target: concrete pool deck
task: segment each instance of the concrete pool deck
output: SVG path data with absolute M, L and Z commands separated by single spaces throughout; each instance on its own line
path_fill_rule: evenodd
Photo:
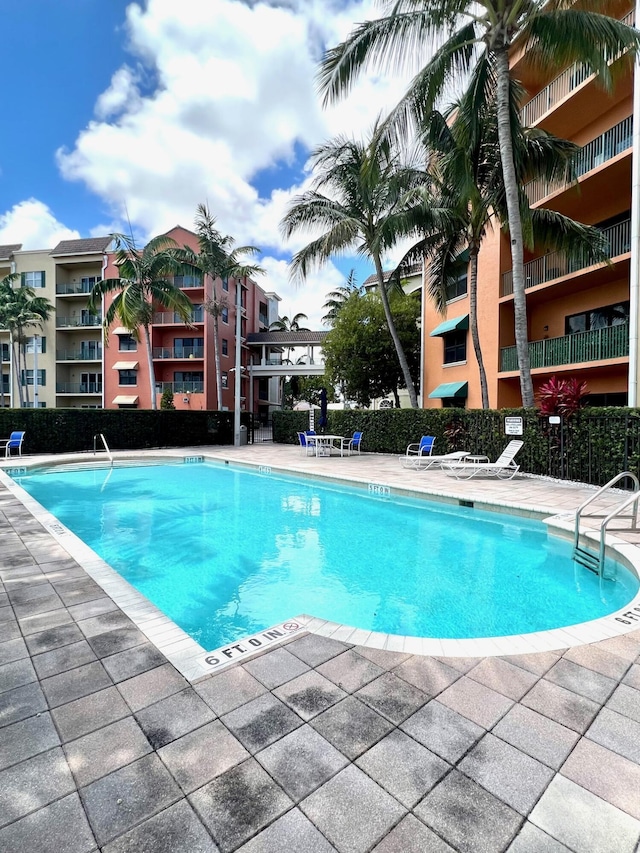
M 215 675 L 189 682 L 10 490 L 0 487 L 0 851 L 79 853 L 223 852 L 376 853 L 499 853 L 636 853 L 640 839 L 640 630 L 572 648 L 485 657 L 428 656 L 374 648 L 309 633 Z M 405 471 L 394 457 L 308 458 L 292 447 L 266 445 L 240 448 L 201 448 L 177 451 L 305 473 L 357 480 L 459 500 L 518 507 L 535 515 L 571 512 L 593 489 L 537 479 L 455 481 L 440 472 Z M 639 534 L 616 530 L 616 536 L 636 546 Z

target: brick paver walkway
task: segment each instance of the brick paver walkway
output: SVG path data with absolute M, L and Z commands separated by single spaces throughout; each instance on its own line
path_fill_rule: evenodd
M 0 490 L 0 851 L 32 853 L 166 853 L 277 853 L 426 853 L 499 853 L 635 853 L 640 839 L 640 631 L 567 651 L 482 659 L 432 658 L 368 649 L 309 634 L 215 676 L 189 684 L 11 494 Z

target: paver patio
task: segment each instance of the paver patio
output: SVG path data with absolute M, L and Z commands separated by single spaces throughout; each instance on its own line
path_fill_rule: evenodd
M 638 853 L 640 840 L 640 630 L 590 645 L 531 654 L 486 658 L 434 658 L 363 647 L 312 634 L 297 636 L 269 652 L 191 684 L 11 494 L 0 488 L 0 851 L 75 853 L 232 853 L 331 853 L 451 853 Z M 227 457 L 258 460 L 316 473 L 337 461 L 331 473 L 358 472 L 358 476 L 385 482 L 395 476 L 396 461 L 378 457 L 338 460 L 304 460 L 293 448 L 230 449 Z M 576 507 L 584 493 L 572 486 L 529 479 L 520 491 L 517 483 L 474 483 L 474 496 L 485 493 L 533 507 Z M 399 472 L 396 480 L 443 492 L 450 484 L 425 473 Z

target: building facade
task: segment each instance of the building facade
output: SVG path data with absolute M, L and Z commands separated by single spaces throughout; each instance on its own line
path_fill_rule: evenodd
M 50 317 L 41 324 L 25 326 L 23 346 L 10 346 L 9 329 L 0 329 L 2 380 L 6 406 L 22 406 L 92 408 L 152 408 L 149 364 L 144 336 L 115 322 L 107 332 L 101 324 L 110 296 L 95 314 L 87 308 L 93 285 L 102 278 L 118 278 L 116 259 L 108 237 L 63 241 L 52 250 L 22 251 L 20 245 L 0 246 L 0 278 L 15 273 L 14 288 L 27 285 L 52 305 Z M 278 315 L 279 296 L 264 291 L 251 278 L 216 282 L 218 300 L 222 309 L 218 320 L 222 400 L 217 401 L 213 316 L 207 309 L 213 297 L 213 281 L 195 274 L 174 277 L 174 281 L 193 303 L 191 323 L 187 326 L 174 314 L 157 305 L 150 331 L 157 406 L 166 388 L 174 393 L 174 406 L 179 409 L 233 409 L 235 400 L 236 334 L 236 303 L 239 293 L 242 307 L 240 354 L 241 408 L 258 414 L 280 404 L 278 381 L 254 382 L 249 380 L 250 351 L 246 343 L 248 335 L 266 331 Z M 197 250 L 197 235 L 178 226 L 166 234 L 178 244 Z
M 634 109 L 633 72 L 622 72 L 612 93 L 606 93 L 580 65 L 571 66 L 552 78 L 527 62 L 527 55 L 515 50 L 512 59 L 512 70 L 527 92 L 522 108 L 523 125 L 541 128 L 583 147 L 577 160 L 577 180 L 572 184 L 551 186 L 539 180 L 525 187 L 532 207 L 547 207 L 602 230 L 608 240 L 610 263 L 569 262 L 563 254 L 538 247 L 525 255 L 528 333 L 532 377 L 535 391 L 554 374 L 560 378 L 574 377 L 587 383 L 589 403 L 601 405 L 636 404 L 638 298 L 637 238 L 632 233 L 632 173 L 634 158 Z M 478 326 L 492 409 L 521 405 L 518 365 L 516 354 L 509 238 L 496 228 L 487 234 L 478 257 Z M 443 317 L 426 301 L 424 308 L 424 381 L 422 397 L 424 407 L 481 406 L 478 368 L 469 331 L 469 301 L 465 276 L 452 291 Z M 634 24 L 634 11 L 618 15 L 627 23 Z

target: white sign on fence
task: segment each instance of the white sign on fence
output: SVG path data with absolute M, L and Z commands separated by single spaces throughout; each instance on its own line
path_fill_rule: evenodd
M 505 417 L 504 431 L 506 435 L 515 435 L 519 436 L 523 435 L 523 417 Z

